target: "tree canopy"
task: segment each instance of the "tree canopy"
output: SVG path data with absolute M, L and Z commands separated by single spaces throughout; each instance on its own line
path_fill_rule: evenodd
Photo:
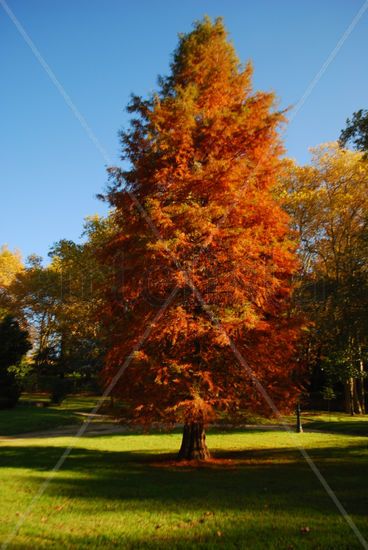
M 298 392 L 293 376 L 296 367 L 292 357 L 300 323 L 290 315 L 291 278 L 298 267 L 287 215 L 271 193 L 281 167 L 280 156 L 284 149 L 277 133 L 285 117 L 277 110 L 273 93 L 252 91 L 252 65 L 241 66 L 221 20 L 211 21 L 207 18 L 196 23 L 192 32 L 180 37 L 168 77 L 161 78 L 159 91 L 147 100 L 134 96 L 128 109 L 133 116 L 130 129 L 121 132 L 122 158 L 130 162 L 130 170 L 110 169 L 110 186 L 106 197 L 114 211 L 115 232 L 100 251 L 100 260 L 116 267 L 118 274 L 107 283 L 102 318 L 110 333 L 105 373 L 107 382 L 114 377 L 136 345 L 139 349 L 114 390 L 130 405 L 133 417 L 143 423 L 183 421 L 187 426 L 203 424 L 221 409 L 234 417 L 243 409 L 271 412 L 253 383 L 255 376 L 281 409 L 291 409 Z M 245 357 L 249 368 L 243 368 L 234 357 L 233 346 Z M 154 326 L 140 346 L 140 338 L 154 319 Z M 159 317 L 159 307 L 165 309 Z
M 20 252 L 16 251 L 12 252 L 5 244 L 0 247 L 0 317 L 11 313 L 11 296 L 9 292 L 9 287 L 14 280 L 17 274 L 19 274 L 24 268 Z
M 340 143 L 343 147 L 349 144 L 353 144 L 358 151 L 364 152 L 366 157 L 368 154 L 368 110 L 361 109 L 355 112 L 354 112 L 351 119 L 348 118 L 346 122 L 346 127 L 341 131 L 340 138 Z
M 288 175 L 282 180 L 286 190 L 285 205 L 291 215 L 300 238 L 300 253 L 304 268 L 301 286 L 302 307 L 314 324 L 312 332 L 315 361 L 323 368 L 326 381 L 330 386 L 339 381 L 346 385 L 346 407 L 348 412 L 362 412 L 364 408 L 364 366 L 368 357 L 368 319 L 367 315 L 368 279 L 368 196 L 367 192 L 368 164 L 363 162 L 363 153 L 340 149 L 337 143 L 329 143 L 313 149 L 312 164 L 305 166 L 298 166 L 293 163 L 289 164 Z

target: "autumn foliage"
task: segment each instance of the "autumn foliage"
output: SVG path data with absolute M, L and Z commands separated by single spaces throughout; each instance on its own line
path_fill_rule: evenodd
M 109 347 L 104 374 L 106 383 L 111 381 L 134 350 L 134 356 L 114 388 L 115 393 L 130 405 L 133 417 L 144 423 L 207 423 L 220 410 L 235 418 L 240 411 L 272 412 L 254 383 L 255 376 L 282 411 L 293 406 L 298 391 L 294 382 L 295 366 L 292 358 L 299 325 L 290 315 L 291 280 L 297 264 L 287 216 L 274 196 L 273 189 L 281 168 L 280 155 L 284 151 L 277 132 L 284 116 L 276 110 L 274 94 L 252 91 L 252 67 L 240 65 L 221 20 L 197 22 L 192 33 L 181 36 L 173 58 L 170 76 L 160 79 L 158 92 L 147 100 L 134 96 L 128 110 L 133 114 L 130 130 L 121 133 L 123 159 L 129 161 L 129 169 L 110 168 L 111 183 L 106 197 L 112 207 L 116 230 L 99 253 L 102 262 L 115 266 L 115 275 L 106 283 L 105 302 L 101 315 L 109 336 Z M 234 355 L 234 348 L 244 357 L 247 367 L 240 364 Z

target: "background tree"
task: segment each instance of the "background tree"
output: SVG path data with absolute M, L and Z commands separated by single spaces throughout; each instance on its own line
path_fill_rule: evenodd
M 353 144 L 356 150 L 364 152 L 366 157 L 368 153 L 368 110 L 359 109 L 361 110 L 354 112 L 351 119 L 348 118 L 346 122 L 346 127 L 341 132 L 339 141 L 341 146 L 344 147 L 349 143 Z
M 43 266 L 42 259 L 36 256 L 31 256 L 25 269 L 17 274 L 8 288 L 14 312 L 24 325 L 28 327 L 32 337 L 33 347 L 31 358 L 38 381 L 38 386 L 45 390 L 50 384 L 59 388 L 66 386 L 58 380 L 71 377 L 81 388 L 94 382 L 97 372 L 101 367 L 104 350 L 101 340 L 101 333 L 96 313 L 99 302 L 99 288 L 103 279 L 104 267 L 96 263 L 95 250 L 105 232 L 109 231 L 111 221 L 93 217 L 86 221 L 84 242 L 80 244 L 65 240 L 55 243 L 50 252 L 50 263 Z
M 300 292 L 301 306 L 314 322 L 314 328 L 310 333 L 309 348 L 310 362 L 323 371 L 322 381 L 329 386 L 341 381 L 345 386 L 347 412 L 365 412 L 364 386 L 365 370 L 368 357 L 368 318 L 366 313 L 368 305 L 368 192 L 368 164 L 362 161 L 363 154 L 340 149 L 337 143 L 330 143 L 313 149 L 312 165 L 299 167 L 291 162 L 288 166 L 288 175 L 282 179 L 286 187 L 285 202 L 287 210 L 291 213 L 300 238 L 300 254 L 303 264 Z
M 28 333 L 21 329 L 17 321 L 9 315 L 0 320 L 0 409 L 11 408 L 15 406 L 19 398 L 20 390 L 15 378 L 15 374 L 10 371 L 9 368 L 17 365 L 31 347 L 31 344 L 28 339 Z
M 71 241 L 62 240 L 55 244 L 49 253 L 52 259 L 50 268 L 58 273 L 61 286 L 61 293 L 59 306 L 56 314 L 57 320 L 57 330 L 59 338 L 59 352 L 58 361 L 59 369 L 63 372 L 76 372 L 88 381 L 95 376 L 102 366 L 102 360 L 105 351 L 102 340 L 102 333 L 97 313 L 101 305 L 100 290 L 108 267 L 100 265 L 96 262 L 95 250 L 110 231 L 112 222 L 110 218 L 103 219 L 96 217 L 91 217 L 86 222 L 84 234 L 87 240 L 82 244 L 77 244 Z
M 9 291 L 9 287 L 15 278 L 17 274 L 21 272 L 24 268 L 20 252 L 18 251 L 11 252 L 5 244 L 0 247 L 0 317 L 11 313 L 12 304 L 11 295 Z
M 107 198 L 114 210 L 115 231 L 98 254 L 103 263 L 119 268 L 107 280 L 102 320 L 109 331 L 109 348 L 104 374 L 107 382 L 112 379 L 155 317 L 155 325 L 115 388 L 117 394 L 129 404 L 132 417 L 138 422 L 185 423 L 180 458 L 206 458 L 208 454 L 204 440 L 204 426 L 219 410 L 236 419 L 241 410 L 271 413 L 255 386 L 253 375 L 235 361 L 228 335 L 250 365 L 254 374 L 281 410 L 293 408 L 298 390 L 293 380 L 295 365 L 292 360 L 298 323 L 289 316 L 291 278 L 297 265 L 288 227 L 288 218 L 271 193 L 280 169 L 280 155 L 283 150 L 277 131 L 284 115 L 276 110 L 274 94 L 251 91 L 252 66 L 241 67 L 221 21 L 206 19 L 195 24 L 193 32 L 181 35 L 168 78 L 160 78 L 160 90 L 147 101 L 134 96 L 128 110 L 136 115 L 129 130 L 121 133 L 123 159 L 130 162 L 130 170 L 110 169 L 111 183 Z M 143 206 L 159 233 L 155 233 L 130 198 L 131 191 Z M 174 288 L 176 293 L 159 318 L 156 314 Z M 204 301 L 193 290 L 192 281 Z M 209 318 L 207 305 L 213 316 Z M 214 318 L 221 322 L 222 330 Z
M 15 314 L 29 330 L 33 345 L 32 356 L 34 367 L 38 375 L 45 374 L 55 365 L 57 355 L 58 339 L 56 327 L 57 323 L 56 315 L 60 297 L 60 280 L 56 271 L 47 266 L 42 266 L 42 258 L 34 255 L 28 258 L 27 267 L 17 275 L 9 289 L 12 295 Z

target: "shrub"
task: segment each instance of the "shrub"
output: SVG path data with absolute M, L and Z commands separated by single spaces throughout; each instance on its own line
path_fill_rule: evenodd
M 68 393 L 69 387 L 68 380 L 60 378 L 56 378 L 51 384 L 51 397 L 50 395 L 51 403 L 59 406 L 66 397 Z

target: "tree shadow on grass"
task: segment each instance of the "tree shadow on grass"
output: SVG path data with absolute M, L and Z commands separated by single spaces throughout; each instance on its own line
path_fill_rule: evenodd
M 171 502 L 192 500 L 204 501 L 209 498 L 217 509 L 238 508 L 239 503 L 251 503 L 258 508 L 257 502 L 265 500 L 259 496 L 271 494 L 282 508 L 290 508 L 291 501 L 296 508 L 319 501 L 327 503 L 326 514 L 331 507 L 329 498 L 303 458 L 297 450 L 284 448 L 214 451 L 213 455 L 220 461 L 212 463 L 182 466 L 174 461 L 175 455 L 171 453 L 158 454 L 156 450 L 142 451 L 100 450 L 75 447 L 50 485 L 48 491 L 56 495 L 75 496 L 79 498 L 122 499 L 126 500 L 147 499 L 163 506 Z M 308 453 L 339 494 L 354 507 L 354 513 L 366 513 L 368 486 L 368 463 L 366 446 L 360 443 L 344 447 L 318 448 L 308 449 Z M 35 471 L 30 477 L 35 486 L 43 481 L 47 471 L 51 470 L 60 457 L 61 447 L 51 447 L 10 445 L 1 447 L 0 468 L 27 468 Z M 34 475 L 41 471 L 43 475 Z
M 89 536 L 78 537 L 75 532 L 67 534 L 67 545 L 79 548 L 89 547 L 150 548 L 271 548 L 350 549 L 359 548 L 352 533 L 298 451 L 282 448 L 213 452 L 218 459 L 231 461 L 228 466 L 223 463 L 201 467 L 181 467 L 173 463 L 174 454 L 159 454 L 155 451 L 93 450 L 79 447 L 74 449 L 47 488 L 47 496 L 72 502 L 77 506 L 78 516 L 88 522 L 95 513 L 100 518 L 107 517 L 111 505 L 123 520 L 122 531 L 114 535 L 106 532 Z M 313 448 L 307 450 L 346 508 L 364 528 L 364 517 L 367 509 L 368 461 L 363 459 L 365 444 L 357 444 L 339 448 Z M 21 446 L 17 445 L 1 446 L 0 467 L 12 468 L 15 476 L 17 468 L 28 468 L 33 471 L 26 481 L 36 492 L 62 453 L 60 447 Z M 147 527 L 145 532 L 138 530 L 123 534 L 125 514 L 132 514 L 139 521 L 148 514 L 154 524 Z M 304 538 L 300 532 L 301 525 L 312 525 L 312 533 Z M 51 528 L 46 525 L 39 525 L 40 534 Z M 55 548 L 59 547 L 57 541 L 58 533 L 50 531 L 49 536 L 56 537 Z M 209 511 L 212 515 L 201 523 L 205 511 Z M 163 527 L 154 525 L 163 518 Z
M 335 434 L 343 434 L 351 436 L 352 435 L 368 437 L 368 419 L 364 419 L 357 421 L 342 421 L 334 422 L 318 421 L 313 421 L 309 422 L 305 425 L 307 431 L 322 431 L 328 433 Z

